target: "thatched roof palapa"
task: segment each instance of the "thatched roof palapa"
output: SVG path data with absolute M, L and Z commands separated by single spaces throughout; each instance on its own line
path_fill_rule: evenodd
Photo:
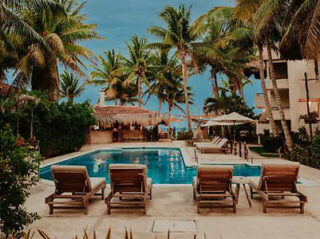
M 135 106 L 94 106 L 94 115 L 97 121 L 108 123 L 114 123 L 117 121 L 124 124 L 138 124 L 144 126 L 154 126 L 158 124 L 163 121 L 163 116 L 158 116 L 157 112 L 146 109 L 141 107 Z

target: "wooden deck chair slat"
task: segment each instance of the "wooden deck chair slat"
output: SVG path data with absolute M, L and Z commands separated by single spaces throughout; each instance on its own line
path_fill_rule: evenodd
M 47 197 L 46 197 L 45 201 L 49 206 L 50 214 L 52 214 L 55 209 L 75 209 L 74 205 L 81 205 L 77 208 L 84 208 L 87 215 L 88 210 L 88 201 L 92 196 L 97 195 L 101 196 L 102 199 L 104 199 L 104 191 L 106 187 L 106 182 L 104 178 L 100 178 L 97 184 L 93 186 L 89 177 L 85 166 L 69 166 L 55 165 L 51 167 L 51 171 L 54 183 L 55 183 L 55 192 Z M 77 201 L 57 201 L 57 199 L 72 199 Z M 65 206 L 56 206 L 54 205 L 67 205 Z M 101 194 L 97 192 L 101 190 Z
M 286 204 L 290 205 L 293 204 L 299 204 L 296 208 L 300 208 L 300 213 L 304 213 L 304 206 L 307 201 L 307 197 L 302 193 L 297 190 L 297 183 L 300 164 L 296 163 L 295 164 L 291 163 L 292 164 L 263 164 L 262 167 L 260 179 L 259 184 L 255 187 L 254 183 L 250 183 L 251 198 L 255 194 L 253 193 L 257 192 L 261 195 L 264 201 L 263 206 L 263 210 L 266 214 L 267 208 L 274 207 L 274 206 L 287 208 L 288 206 Z M 283 197 L 295 197 L 300 200 L 286 200 L 272 199 L 274 198 Z

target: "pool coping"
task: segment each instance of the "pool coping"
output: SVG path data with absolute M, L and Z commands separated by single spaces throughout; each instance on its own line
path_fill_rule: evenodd
M 200 163 L 194 162 L 192 158 L 188 152 L 187 151 L 185 147 L 178 147 L 158 146 L 157 147 L 153 146 L 136 147 L 126 146 L 118 147 L 114 146 L 116 147 L 103 147 L 98 149 L 94 149 L 79 153 L 79 154 L 67 157 L 53 162 L 42 164 L 40 165 L 40 169 L 41 168 L 52 165 L 58 163 L 77 157 L 87 154 L 102 150 L 108 150 L 126 148 L 124 149 L 131 148 L 166 148 L 179 149 L 181 153 L 184 164 L 188 167 L 195 167 L 202 164 L 230 164 L 235 164 L 235 163 L 235 162 L 230 161 L 218 162 L 206 162 Z M 243 164 L 260 166 L 262 164 L 260 163 L 239 162 L 237 162 L 236 164 Z
M 263 165 L 260 163 L 238 162 L 236 163 L 232 161 L 216 162 L 208 162 L 198 163 L 194 162 L 192 158 L 188 152 L 185 147 L 179 147 L 157 146 L 151 146 L 137 147 L 127 146 L 123 146 L 121 147 L 103 147 L 98 149 L 94 149 L 90 150 L 68 157 L 52 162 L 40 165 L 40 169 L 44 167 L 48 166 L 68 160 L 73 158 L 92 153 L 96 151 L 105 150 L 119 149 L 126 148 L 166 148 L 179 149 L 181 153 L 183 161 L 186 167 L 195 167 L 199 165 L 226 164 L 243 164 L 255 166 L 259 166 Z M 166 187 L 188 187 L 192 186 L 192 183 L 188 184 L 153 184 L 154 187 L 159 187 L 157 188 Z M 299 178 L 299 179 L 303 186 L 318 186 L 318 184 L 310 180 L 306 180 L 305 178 Z M 54 185 L 53 181 L 45 179 L 40 178 L 40 181 L 46 184 L 48 184 L 52 186 Z

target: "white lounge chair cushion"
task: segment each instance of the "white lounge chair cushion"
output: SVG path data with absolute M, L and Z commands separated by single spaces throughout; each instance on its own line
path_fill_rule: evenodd
M 146 165 L 138 164 L 110 164 L 109 167 L 109 169 L 147 169 Z
M 97 187 L 101 184 L 105 182 L 106 182 L 105 178 L 97 177 L 90 177 L 91 185 L 93 189 Z

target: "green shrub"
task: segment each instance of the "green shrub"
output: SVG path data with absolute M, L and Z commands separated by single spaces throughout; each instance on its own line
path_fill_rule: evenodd
M 25 147 L 17 147 L 15 143 L 17 138 L 14 136 L 9 124 L 0 129 L 0 193 L 0 231 L 7 235 L 11 234 L 18 237 L 24 226 L 31 223 L 38 218 L 36 213 L 27 212 L 23 206 L 27 197 L 28 197 L 31 186 L 35 184 L 38 178 L 37 176 L 39 160 L 41 159 L 39 152 L 31 152 Z
M 178 136 L 177 139 L 180 140 L 189 140 L 193 139 L 193 133 L 190 129 L 190 131 L 186 131 L 182 130 L 184 131 L 178 132 Z
M 275 137 L 271 136 L 263 136 L 262 135 L 261 142 L 266 152 L 276 153 L 280 146 L 281 147 L 283 145 L 284 141 L 282 137 L 280 136 Z
M 315 137 L 314 138 L 311 145 L 311 154 L 313 163 L 315 167 L 320 168 L 320 135 L 319 135 Z
M 48 156 L 62 154 L 78 150 L 82 147 L 85 142 L 86 136 L 90 125 L 94 124 L 95 120 L 92 114 L 93 113 L 92 108 L 89 103 L 85 103 L 71 104 L 63 102 L 63 103 L 51 103 L 48 108 L 39 108 L 37 112 L 37 120 L 35 128 L 35 134 L 40 141 L 40 150 L 43 155 Z

